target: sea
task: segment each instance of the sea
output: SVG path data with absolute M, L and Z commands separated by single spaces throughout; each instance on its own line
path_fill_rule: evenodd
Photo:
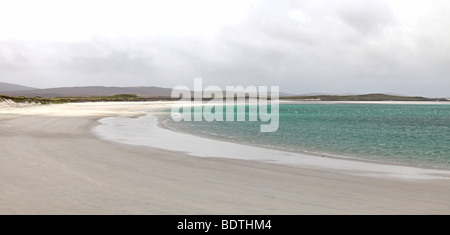
M 174 131 L 205 138 L 248 145 L 270 149 L 307 154 L 391 164 L 398 165 L 443 169 L 450 170 L 450 104 L 401 104 L 361 103 L 288 103 L 279 105 L 279 127 L 276 132 L 268 133 L 260 132 L 260 126 L 268 122 L 235 121 L 231 122 L 223 121 L 185 121 L 177 122 L 173 120 L 170 115 L 171 110 L 164 110 L 159 117 L 161 125 Z M 250 110 L 248 105 L 245 110 L 247 117 Z M 237 116 L 240 109 L 235 109 Z

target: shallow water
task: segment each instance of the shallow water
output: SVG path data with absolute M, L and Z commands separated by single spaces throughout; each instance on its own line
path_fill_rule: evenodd
M 167 117 L 163 124 L 174 130 L 216 139 L 273 148 L 286 151 L 313 153 L 349 158 L 355 158 L 378 162 L 391 163 L 414 166 L 420 166 L 450 169 L 450 105 L 372 104 L 281 104 L 280 109 L 280 125 L 278 131 L 273 133 L 261 133 L 259 128 L 262 122 L 209 122 L 205 121 L 197 122 L 175 122 Z M 249 111 L 246 109 L 247 116 Z

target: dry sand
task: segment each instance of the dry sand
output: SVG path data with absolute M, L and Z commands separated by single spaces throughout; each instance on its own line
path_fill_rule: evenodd
M 147 147 L 134 146 L 110 142 L 97 138 L 91 130 L 100 118 L 111 116 L 134 116 L 135 111 L 165 105 L 161 103 L 96 103 L 42 106 L 17 110 L 0 111 L 0 214 L 450 214 L 450 179 L 410 179 L 358 176 L 326 168 L 303 166 L 290 166 L 252 161 L 212 158 L 203 158 Z

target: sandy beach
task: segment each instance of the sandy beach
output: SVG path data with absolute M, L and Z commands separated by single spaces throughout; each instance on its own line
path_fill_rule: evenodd
M 425 170 L 429 177 L 393 177 L 358 173 L 350 168 L 323 167 L 319 164 L 277 164 L 253 160 L 230 159 L 218 157 L 198 157 L 177 151 L 172 151 L 151 147 L 129 145 L 101 139 L 92 130 L 100 124 L 99 120 L 106 117 L 134 117 L 141 115 L 136 111 L 165 107 L 168 103 L 104 103 L 47 105 L 14 109 L 0 110 L 0 214 L 450 214 L 450 175 L 442 171 Z

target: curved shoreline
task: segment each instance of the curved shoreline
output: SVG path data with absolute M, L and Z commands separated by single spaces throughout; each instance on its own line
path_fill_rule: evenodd
M 292 166 L 255 161 L 189 156 L 183 153 L 148 147 L 123 144 L 99 139 L 91 131 L 99 119 L 110 117 L 137 118 L 136 111 L 161 106 L 168 103 L 91 103 L 87 104 L 52 105 L 6 112 L 0 112 L 0 142 L 0 179 L 0 214 L 448 214 L 450 202 L 450 180 L 441 178 L 425 179 L 409 179 L 394 177 L 368 177 L 341 171 L 322 167 Z
M 272 150 L 284 153 L 293 154 L 305 155 L 313 157 L 322 157 L 334 159 L 339 160 L 343 160 L 361 162 L 365 163 L 382 165 L 393 166 L 406 167 L 424 169 L 429 170 L 448 171 L 450 174 L 450 169 L 444 168 L 425 166 L 427 165 L 409 165 L 402 162 L 391 162 L 374 159 L 364 158 L 359 158 L 355 156 L 345 156 L 322 152 L 315 152 L 303 150 L 291 149 L 286 149 L 281 147 L 275 146 L 264 146 L 260 144 L 251 143 L 247 143 L 243 144 L 238 142 L 231 139 L 220 138 L 216 136 L 212 136 L 211 138 L 220 142 L 224 142 L 253 147 L 263 149 Z M 162 121 L 160 120 L 161 116 L 159 115 L 155 115 L 159 126 L 161 128 L 173 131 L 173 132 L 185 134 L 199 137 L 204 139 L 208 139 L 210 133 L 206 134 L 200 133 L 196 133 L 193 131 L 189 131 L 177 130 L 171 127 L 164 123 L 167 119 Z
M 99 120 L 101 124 L 95 128 L 95 133 L 101 138 L 108 140 L 127 144 L 144 146 L 172 151 L 182 152 L 192 156 L 203 157 L 222 158 L 257 161 L 301 167 L 307 167 L 331 169 L 340 171 L 345 174 L 378 177 L 389 177 L 409 179 L 437 179 L 441 178 L 450 179 L 450 171 L 404 166 L 383 164 L 371 162 L 359 161 L 355 159 L 345 159 L 322 157 L 306 154 L 295 153 L 263 148 L 211 139 L 208 139 L 195 135 L 178 132 L 158 126 L 157 118 L 151 114 L 137 118 L 127 119 L 110 117 Z
M 158 126 L 177 132 L 209 139 L 214 139 L 219 141 L 232 143 L 267 149 L 296 154 L 337 159 L 341 159 L 361 162 L 378 164 L 392 166 L 397 166 L 437 170 L 450 171 L 450 166 L 445 162 L 434 163 L 431 158 L 426 161 L 416 156 L 421 156 L 421 154 L 416 154 L 414 158 L 412 154 L 406 155 L 406 154 L 399 158 L 379 157 L 376 155 L 367 155 L 363 152 L 355 153 L 334 153 L 332 150 L 328 152 L 324 151 L 316 150 L 311 151 L 290 146 L 273 145 L 266 142 L 263 145 L 261 142 L 249 141 L 243 140 L 244 144 L 236 139 L 224 136 L 206 131 L 199 132 L 194 129 L 174 128 L 166 124 L 166 121 L 171 120 L 170 117 L 165 117 L 161 115 L 156 115 L 159 120 L 162 116 L 165 120 L 158 121 Z M 280 104 L 288 105 L 291 104 L 314 104 L 312 105 L 319 104 L 335 105 L 346 104 L 363 104 L 384 105 L 388 106 L 393 105 L 416 105 L 450 106 L 450 102 L 444 102 L 392 101 L 315 101 L 289 101 L 285 100 L 280 102 Z M 252 138 L 247 138 L 247 140 L 252 140 Z

